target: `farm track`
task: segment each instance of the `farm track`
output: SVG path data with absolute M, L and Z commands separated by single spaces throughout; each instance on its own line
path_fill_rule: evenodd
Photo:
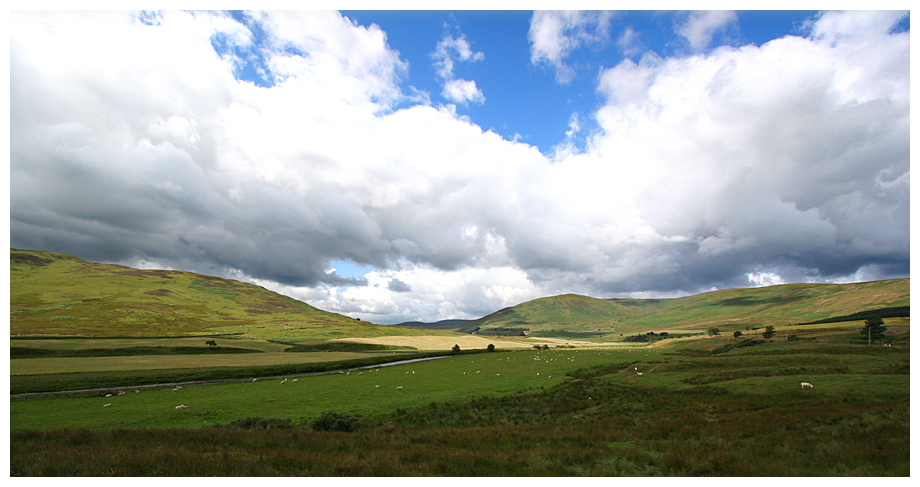
M 430 357 L 370 365 L 358 367 L 335 369 L 328 371 L 267 376 L 237 378 L 219 379 L 199 381 L 176 382 L 153 384 L 87 389 L 41 392 L 30 393 L 10 394 L 10 399 L 29 397 L 37 397 L 110 391 L 122 389 L 150 389 L 183 386 L 206 385 L 233 382 L 243 382 L 259 380 L 282 379 L 292 377 L 300 377 L 326 375 L 342 373 L 349 371 L 361 370 L 406 364 L 450 357 L 446 356 Z

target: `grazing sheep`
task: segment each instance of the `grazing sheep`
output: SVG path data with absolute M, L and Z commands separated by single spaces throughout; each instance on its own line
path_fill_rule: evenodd
M 119 391 L 117 395 L 117 396 L 121 396 L 125 395 L 125 392 L 121 391 Z
M 551 379 L 552 377 L 552 376 L 551 374 L 550 376 L 547 377 Z
M 103 397 L 112 397 L 112 394 L 107 394 Z
M 251 382 L 255 382 L 258 380 L 255 378 L 251 380 L 253 381 Z
M 640 376 L 644 374 L 641 372 L 637 372 L 637 376 L 638 375 Z
M 296 382 L 299 380 L 297 379 L 293 379 L 292 382 Z
M 379 385 L 375 385 L 375 388 L 379 388 L 380 386 Z
M 805 382 L 802 382 L 801 385 L 802 388 L 813 388 L 813 385 L 809 383 Z
M 364 372 L 359 372 L 358 376 L 359 375 L 362 375 L 363 373 Z
M 141 392 L 138 390 L 133 391 L 136 393 L 137 393 Z
M 175 409 L 184 409 L 188 408 L 188 406 L 182 405 L 178 405 L 180 406 L 176 406 Z
M 111 405 L 111 403 L 110 403 L 103 405 L 103 408 L 110 407 Z
M 397 387 L 396 389 L 400 391 L 402 390 L 402 387 L 401 386 L 397 386 Z

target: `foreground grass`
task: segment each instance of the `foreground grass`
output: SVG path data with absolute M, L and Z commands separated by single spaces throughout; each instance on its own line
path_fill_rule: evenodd
M 11 401 L 10 471 L 12 476 L 284 476 L 819 476 L 909 476 L 909 348 L 856 347 L 775 343 L 741 348 L 715 355 L 700 349 L 675 350 L 507 352 L 456 357 L 348 375 L 305 377 L 295 384 L 277 381 L 144 392 L 109 398 L 96 397 Z M 357 415 L 361 421 L 355 433 L 312 432 L 308 425 L 322 410 Z M 253 416 L 292 419 L 287 429 L 243 430 L 228 428 L 232 421 Z M 813 382 L 816 389 L 801 389 L 799 381 Z M 175 410 L 172 403 L 189 405 L 189 410 Z
M 728 393 L 723 389 L 697 385 L 675 395 L 669 388 L 640 384 L 626 385 L 608 376 L 609 368 L 577 373 L 581 380 L 564 383 L 550 391 L 434 404 L 396 412 L 366 423 L 355 433 L 314 432 L 300 428 L 261 430 L 208 429 L 23 431 L 11 433 L 11 476 L 281 476 L 657 476 L 909 476 L 909 410 L 906 396 L 883 398 L 857 394 L 838 395 L 811 390 L 791 389 L 779 394 Z

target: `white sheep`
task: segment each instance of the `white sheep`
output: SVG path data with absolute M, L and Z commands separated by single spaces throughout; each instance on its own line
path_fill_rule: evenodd
M 298 382 L 298 379 L 293 379 L 292 382 Z
M 189 407 L 184 405 L 178 405 L 180 406 L 176 406 L 175 409 L 179 410 L 180 409 L 185 409 Z
M 802 382 L 801 385 L 802 388 L 813 388 L 813 385 L 809 383 L 805 382 Z
M 397 386 L 397 387 L 396 389 L 400 391 L 402 390 L 402 387 L 401 386 Z
M 110 403 L 103 405 L 103 408 L 110 407 L 111 405 L 111 403 Z

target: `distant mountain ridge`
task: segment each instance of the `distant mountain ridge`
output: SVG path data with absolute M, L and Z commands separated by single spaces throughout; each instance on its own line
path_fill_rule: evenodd
M 593 333 L 599 335 L 624 334 L 663 330 L 705 329 L 710 326 L 727 325 L 767 325 L 804 323 L 883 308 L 910 307 L 910 278 L 889 280 L 848 284 L 789 284 L 765 287 L 722 290 L 679 298 L 661 299 L 601 299 L 571 294 L 541 298 L 503 309 L 474 321 L 458 331 L 472 332 L 478 328 L 480 332 L 495 328 L 526 328 L 530 331 L 548 331 Z
M 463 328 L 470 324 L 473 320 L 450 319 L 452 320 L 442 320 L 435 322 L 424 322 L 414 321 L 399 323 L 394 326 L 402 326 L 422 329 L 437 330 L 446 330 L 455 331 Z
M 10 248 L 10 336 L 41 336 L 134 337 L 183 336 L 222 333 L 244 333 L 262 338 L 309 339 L 324 339 L 421 334 L 409 328 L 372 324 L 315 308 L 305 303 L 252 284 L 182 271 L 137 269 L 116 265 L 89 262 L 69 255 Z

